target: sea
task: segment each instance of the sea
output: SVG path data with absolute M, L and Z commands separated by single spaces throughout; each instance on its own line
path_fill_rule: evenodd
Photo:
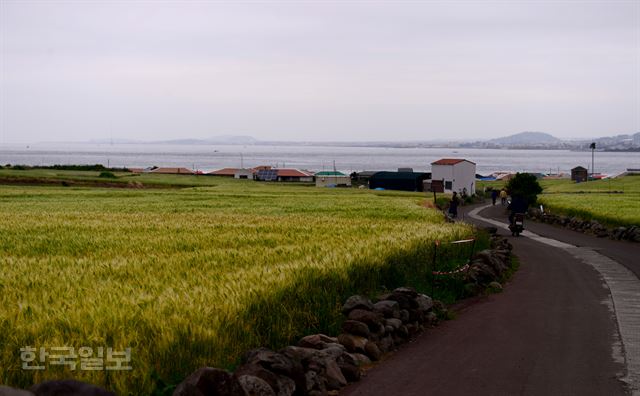
M 477 173 L 485 175 L 501 171 L 534 172 L 550 174 L 567 173 L 576 166 L 583 166 L 591 171 L 592 151 L 442 148 L 351 147 L 320 145 L 276 145 L 134 144 L 86 143 L 37 143 L 33 144 L 4 144 L 0 146 L 0 166 L 5 164 L 38 166 L 61 164 L 100 164 L 110 167 L 181 167 L 204 172 L 208 172 L 226 167 L 239 168 L 248 168 L 261 165 L 298 168 L 316 171 L 337 169 L 344 172 L 394 170 L 401 168 L 412 168 L 415 172 L 430 171 L 432 162 L 442 158 L 464 158 L 477 164 Z M 640 152 L 602 152 L 596 151 L 593 156 L 594 172 L 614 176 L 630 168 L 640 169 Z

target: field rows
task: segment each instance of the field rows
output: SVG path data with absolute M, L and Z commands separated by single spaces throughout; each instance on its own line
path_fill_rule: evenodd
M 162 384 L 174 384 L 192 370 L 203 365 L 232 366 L 244 350 L 260 345 L 276 346 L 308 332 L 336 330 L 339 323 L 338 303 L 349 293 L 375 291 L 382 286 L 393 287 L 410 281 L 412 276 L 423 275 L 429 249 L 435 239 L 449 240 L 470 235 L 468 226 L 443 224 L 441 214 L 420 207 L 421 196 L 413 194 L 275 186 L 238 182 L 219 186 L 176 190 L 83 189 L 48 187 L 0 187 L 0 291 L 0 381 L 21 385 L 62 374 L 57 370 L 26 372 L 19 369 L 21 363 L 16 350 L 23 346 L 95 346 L 132 347 L 133 372 L 96 373 L 76 372 L 72 376 L 104 384 L 126 395 L 125 390 L 146 394 Z

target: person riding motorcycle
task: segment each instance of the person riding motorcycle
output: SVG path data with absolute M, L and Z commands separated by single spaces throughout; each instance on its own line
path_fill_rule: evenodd
M 507 208 L 510 212 L 509 217 L 509 222 L 511 225 L 514 221 L 515 213 L 526 213 L 528 208 L 528 203 L 526 199 L 522 196 L 518 194 L 514 194 L 512 197 L 512 201 L 509 204 Z

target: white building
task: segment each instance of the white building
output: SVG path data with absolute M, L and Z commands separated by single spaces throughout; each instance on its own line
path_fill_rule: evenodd
M 432 163 L 432 180 L 443 180 L 444 187 L 445 191 L 450 193 L 455 191 L 461 194 L 465 193 L 471 195 L 475 193 L 475 186 L 476 164 L 470 161 L 463 159 L 448 159 L 444 158 Z

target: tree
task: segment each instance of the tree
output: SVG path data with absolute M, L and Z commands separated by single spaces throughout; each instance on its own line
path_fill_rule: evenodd
M 524 198 L 529 206 L 536 203 L 537 199 L 537 195 L 541 193 L 543 189 L 542 188 L 534 175 L 527 173 L 517 173 L 506 185 L 507 190 L 512 197 L 516 196 L 520 196 Z

